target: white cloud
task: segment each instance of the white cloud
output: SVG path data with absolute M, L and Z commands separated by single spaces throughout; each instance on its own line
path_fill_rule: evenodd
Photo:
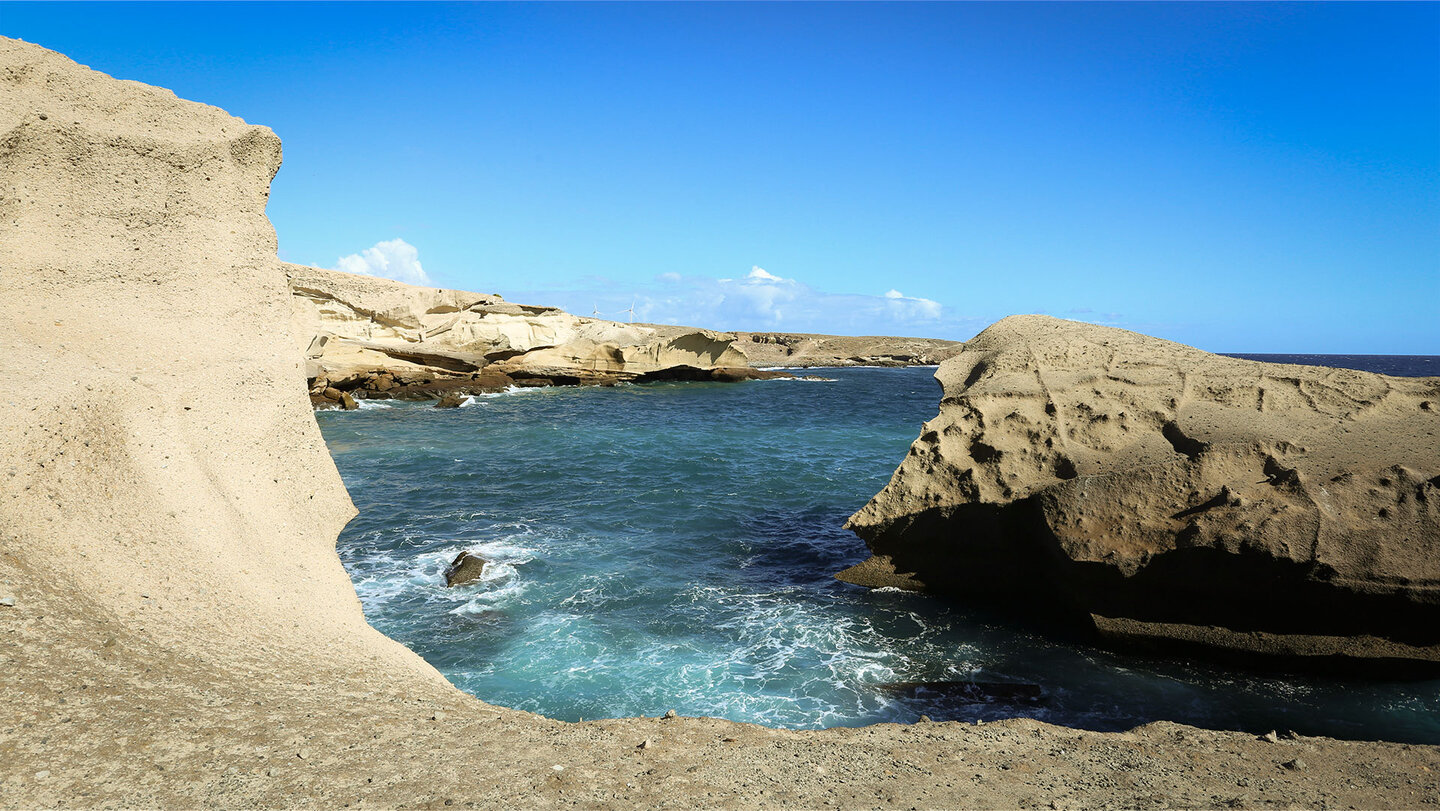
M 937 302 L 929 299 L 906 296 L 897 290 L 893 288 L 882 295 L 887 301 L 887 305 L 897 317 L 918 320 L 934 320 L 941 318 L 943 307 Z
M 418 249 L 401 239 L 382 241 L 358 254 L 352 254 L 338 259 L 335 269 L 348 272 L 391 279 L 412 284 L 431 286 L 431 281 L 418 260 Z
M 839 334 L 879 334 L 958 338 L 971 336 L 985 322 L 957 315 L 934 300 L 909 296 L 893 289 L 879 295 L 831 293 L 756 266 L 740 279 L 661 273 L 648 285 L 624 285 L 602 279 L 573 290 L 501 290 L 512 301 L 557 306 L 587 315 L 597 307 L 605 317 L 627 320 L 626 308 L 635 300 L 635 320 L 732 330 L 811 332 Z

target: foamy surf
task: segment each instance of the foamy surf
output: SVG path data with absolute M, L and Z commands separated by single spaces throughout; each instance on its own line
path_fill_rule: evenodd
M 1208 726 L 1292 728 L 1301 717 L 1311 724 L 1304 734 L 1385 735 L 1440 741 L 1440 691 L 1434 683 L 1388 684 L 1368 689 L 1219 672 L 1196 664 L 1170 667 L 1069 646 L 897 588 L 869 591 L 835 582 L 831 574 L 859 561 L 865 547 L 843 527 L 844 518 L 882 487 L 914 439 L 916 425 L 933 416 L 939 389 L 929 369 L 826 369 L 829 387 L 654 385 L 614 390 L 516 389 L 474 399 L 484 406 L 465 420 L 433 420 L 425 403 L 397 403 L 395 411 L 316 415 L 360 513 L 340 537 L 339 550 L 373 626 L 413 648 L 462 689 L 493 702 L 566 720 L 677 713 L 800 728 L 931 719 L 973 721 L 1022 716 L 1097 729 L 1127 729 L 1159 718 Z M 1040 685 L 1043 703 L 1010 702 L 897 687 L 970 680 Z M 443 585 L 444 567 L 466 549 L 493 561 L 480 581 L 450 590 Z

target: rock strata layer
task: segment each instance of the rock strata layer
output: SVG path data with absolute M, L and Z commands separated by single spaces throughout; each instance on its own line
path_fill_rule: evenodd
M 1197 645 L 1239 653 L 1438 662 L 1440 652 L 1440 378 L 1405 379 L 1340 369 L 1271 364 L 1228 358 L 1131 332 L 1039 316 L 1012 316 L 985 330 L 936 372 L 944 391 L 939 415 L 926 424 L 886 488 L 850 519 L 848 526 L 866 540 L 875 556 L 839 577 L 865 585 L 894 585 L 1019 606 L 1050 617 L 1075 620 L 1113 639 L 1156 646 Z
M 313 402 L 318 407 L 335 407 L 333 399 L 324 397 L 326 389 L 353 392 L 363 397 L 417 399 L 493 392 L 514 385 L 598 385 L 665 380 L 713 380 L 727 382 L 784 375 L 753 369 L 745 355 L 733 348 L 734 335 L 687 327 L 623 323 L 575 316 L 556 308 L 514 304 L 494 295 L 413 286 L 396 281 L 292 264 L 285 266 L 293 296 L 291 322 L 298 348 L 305 352 Z

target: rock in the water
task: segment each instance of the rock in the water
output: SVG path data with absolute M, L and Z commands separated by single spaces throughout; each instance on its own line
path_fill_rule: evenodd
M 357 410 L 359 406 L 350 393 L 342 391 L 340 399 L 340 405 L 345 410 Z
M 475 581 L 481 577 L 487 562 L 482 558 L 467 551 L 462 553 L 455 558 L 445 572 L 446 583 L 447 587 L 454 587 Z
M 458 408 L 468 399 L 467 395 L 455 393 L 450 393 L 443 396 L 441 400 L 433 407 L 437 408 Z
M 918 588 L 1009 605 L 1093 627 L 1109 639 L 1161 648 L 1202 646 L 1239 654 L 1440 662 L 1440 417 L 1421 406 L 1440 397 L 1440 378 L 1397 378 L 1348 370 L 1263 363 L 1225 357 L 1126 331 L 1038 316 L 1014 316 L 989 327 L 936 372 L 944 389 L 939 416 L 927 423 L 888 485 L 848 521 L 876 556 L 839 576 L 864 585 Z

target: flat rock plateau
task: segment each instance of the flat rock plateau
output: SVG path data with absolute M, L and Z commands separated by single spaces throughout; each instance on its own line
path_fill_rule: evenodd
M 626 719 L 567 724 L 486 704 L 455 689 L 419 657 L 368 627 L 333 545 L 354 510 L 318 432 L 305 389 L 307 336 L 293 331 L 290 285 L 263 210 L 282 152 L 274 133 L 155 87 L 112 79 L 35 45 L 0 39 L 0 336 L 6 348 L 0 371 L 0 606 L 0 805 L 7 807 L 667 807 L 944 808 L 977 807 L 1421 807 L 1440 798 L 1440 751 L 1433 747 L 1214 732 L 1157 722 L 1124 734 L 1096 734 L 1021 720 L 975 726 L 953 723 L 787 732 L 709 719 Z
M 764 367 L 814 367 L 935 365 L 958 353 L 963 346 L 963 342 L 934 339 L 876 336 L 851 337 L 817 334 L 766 332 L 736 332 L 734 346 L 754 365 Z

